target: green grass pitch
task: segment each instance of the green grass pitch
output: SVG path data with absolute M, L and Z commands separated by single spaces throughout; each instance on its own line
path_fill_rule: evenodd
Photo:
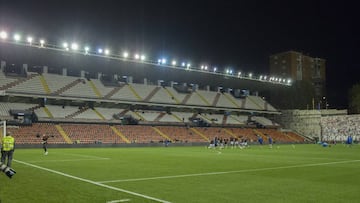
M 8 179 L 4 174 L 0 174 L 0 203 L 77 202 L 87 202 L 112 203 L 121 202 L 194 202 L 198 203 L 223 202 L 360 202 L 360 148 L 357 144 L 349 148 L 341 144 L 327 148 L 312 144 L 307 145 L 285 145 L 275 146 L 271 149 L 266 146 L 252 146 L 246 149 L 231 149 L 215 150 L 204 147 L 184 147 L 104 148 L 49 149 L 49 153 L 46 157 L 41 149 L 17 149 L 14 154 L 13 168 L 18 172 L 12 179 Z

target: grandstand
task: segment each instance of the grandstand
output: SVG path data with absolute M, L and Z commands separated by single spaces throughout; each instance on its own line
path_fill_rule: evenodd
M 256 143 L 257 136 L 271 136 L 279 143 L 286 143 L 305 142 L 302 137 L 296 137 L 296 133 L 289 130 L 283 131 L 282 126 L 274 119 L 280 112 L 260 95 L 261 90 L 283 88 L 287 88 L 270 82 L 267 87 L 263 81 L 238 78 L 230 76 L 224 80 L 223 75 L 201 72 L 184 71 L 178 68 L 161 69 L 149 63 L 138 64 L 131 61 L 122 61 L 108 62 L 108 73 L 98 72 L 90 62 L 97 64 L 103 64 L 103 59 L 96 59 L 92 57 L 85 59 L 83 55 L 60 55 L 55 52 L 46 52 L 40 49 L 33 50 L 33 57 L 45 54 L 49 57 L 40 57 L 42 66 L 28 65 L 27 60 L 30 64 L 34 61 L 23 52 L 31 48 L 25 47 L 20 48 L 9 45 L 1 45 L 8 49 L 15 49 L 19 52 L 19 56 L 7 55 L 1 55 L 0 88 L 1 92 L 0 101 L 0 119 L 9 121 L 10 125 L 15 125 L 13 132 L 21 145 L 40 143 L 35 135 L 45 133 L 54 136 L 49 142 L 61 146 L 95 144 L 99 146 L 111 145 L 160 144 L 167 140 L 177 144 L 202 144 L 207 143 L 215 137 L 232 138 L 247 138 L 251 143 Z M 64 57 L 68 59 L 78 57 L 79 63 L 73 63 L 69 60 L 70 67 L 64 69 L 60 59 Z M 29 116 L 22 116 L 14 115 L 11 110 L 31 112 Z M 114 73 L 112 70 L 115 65 L 123 67 Z M 75 67 L 89 67 L 89 71 L 80 70 Z M 6 60 L 15 61 L 20 63 L 10 65 Z

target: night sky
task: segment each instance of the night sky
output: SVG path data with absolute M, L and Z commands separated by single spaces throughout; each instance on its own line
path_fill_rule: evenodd
M 354 84 L 359 82 L 360 32 L 360 13 L 356 4 L 343 1 L 334 3 L 329 1 L 247 1 L 169 1 L 146 0 L 142 1 L 64 1 L 6 1 L 0 0 L 0 29 L 10 30 L 45 38 L 53 43 L 60 44 L 64 41 L 86 43 L 92 47 L 99 46 L 108 47 L 113 51 L 129 50 L 133 52 L 138 51 L 144 52 L 150 58 L 156 60 L 161 57 L 165 57 L 169 59 L 188 60 L 193 64 L 206 64 L 222 68 L 231 67 L 236 70 L 255 73 L 259 75 L 268 73 L 268 59 L 270 54 L 291 50 L 299 51 L 314 57 L 319 57 L 327 60 L 327 81 L 328 101 L 331 107 L 347 107 L 347 91 Z

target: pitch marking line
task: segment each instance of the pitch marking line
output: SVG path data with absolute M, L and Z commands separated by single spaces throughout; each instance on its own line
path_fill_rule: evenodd
M 30 163 L 37 163 L 52 162 L 65 162 L 80 161 L 95 161 L 104 160 L 108 160 L 103 158 L 104 159 L 95 158 L 97 159 L 71 159 L 55 160 L 49 160 L 33 161 L 27 161 Z
M 121 199 L 119 200 L 114 200 L 105 202 L 108 203 L 115 203 L 124 202 L 128 202 L 132 200 L 128 199 Z
M 214 172 L 205 173 L 189 174 L 180 175 L 168 176 L 151 177 L 147 178 L 124 179 L 120 180 L 99 181 L 98 183 L 104 183 L 125 182 L 133 182 L 138 181 L 155 180 L 164 179 L 181 178 L 185 177 L 206 176 L 212 175 L 231 174 L 238 173 L 251 172 L 264 171 L 282 169 L 298 168 L 307 167 L 319 166 L 336 164 L 360 162 L 360 160 L 349 160 L 345 161 L 331 162 L 323 163 L 305 164 L 299 165 L 285 166 L 273 167 L 254 169 L 247 169 L 234 171 Z
M 171 203 L 171 202 L 164 200 L 156 198 L 138 193 L 123 189 L 115 187 L 114 187 L 97 182 L 82 178 L 64 173 L 50 169 L 32 164 L 25 162 L 17 160 L 13 160 L 16 162 L 29 166 L 39 169 L 43 170 L 60 175 L 77 180 L 95 185 L 105 188 L 113 190 L 118 191 L 136 196 L 147 199 L 157 201 L 155 202 L 167 203 Z

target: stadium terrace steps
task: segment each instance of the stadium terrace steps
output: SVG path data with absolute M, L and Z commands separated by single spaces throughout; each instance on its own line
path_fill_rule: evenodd
M 92 110 L 103 120 L 107 120 L 106 119 L 100 112 L 95 109 Z
M 191 94 L 187 94 L 182 101 L 181 104 L 186 104 L 192 95 L 194 93 L 189 93 Z
M 88 80 L 88 83 L 98 98 L 102 98 L 103 97 L 101 93 L 97 87 L 95 85 L 92 80 Z
M 64 130 L 60 125 L 55 125 L 56 128 L 60 134 L 64 139 L 66 142 L 66 143 L 71 144 L 73 143 L 67 134 Z
M 76 79 L 76 80 L 64 86 L 52 93 L 54 95 L 59 95 L 70 89 L 83 81 L 83 79 Z
M 240 107 L 234 100 L 231 96 L 226 93 L 222 94 L 233 104 L 238 108 L 240 108 Z
M 120 86 L 113 88 L 109 93 L 104 96 L 105 99 L 109 99 L 115 94 L 119 91 L 121 90 L 119 89 L 121 89 L 126 85 L 120 85 Z
M 157 128 L 156 127 L 152 127 L 153 131 L 154 130 L 161 136 L 167 140 L 172 141 L 170 142 L 174 142 L 170 137 L 161 131 Z
M 47 82 L 44 76 L 43 75 L 39 75 L 41 76 L 39 77 L 42 85 L 46 94 L 50 94 L 51 92 L 51 91 L 48 84 L 47 83 Z
M 17 86 L 23 83 L 32 79 L 39 74 L 31 74 L 29 75 L 25 78 L 21 78 L 6 84 L 4 86 L 0 87 L 0 90 L 6 90 Z
M 264 141 L 268 139 L 267 138 L 264 133 L 258 130 L 254 129 L 253 128 L 254 133 L 260 136 L 261 136 Z
M 48 116 L 50 118 L 54 118 L 53 114 L 49 111 L 49 109 L 45 106 L 43 109 Z
M 190 128 L 190 130 L 191 130 L 198 135 L 202 137 L 202 138 L 208 142 L 211 140 L 202 133 L 196 129 L 194 128 Z
M 222 125 L 226 125 L 228 115 L 227 117 L 227 115 L 223 115 L 222 124 Z
M 247 96 L 246 98 L 248 99 L 260 109 L 258 110 L 264 110 L 265 108 L 265 107 L 259 104 L 257 100 L 254 96 Z
M 116 128 L 114 126 L 110 126 L 110 127 L 116 135 L 117 135 L 126 143 L 130 143 L 129 139 Z
M 162 88 L 160 87 L 155 87 L 157 88 L 153 89 L 153 91 L 151 91 L 149 95 L 144 98 L 143 101 L 149 102 L 154 95 Z
M 155 119 L 154 121 L 159 122 L 161 119 L 162 118 L 167 114 L 165 112 L 161 112 Z
M 73 113 L 66 116 L 64 117 L 67 118 L 72 118 L 88 110 L 90 108 L 88 107 L 84 107 L 82 108 L 81 108 L 77 111 Z
M 126 85 L 128 86 L 130 90 L 135 96 L 140 102 L 142 99 L 139 94 L 138 94 L 134 88 L 131 84 Z
M 199 93 L 201 92 L 196 91 L 195 93 L 199 96 L 202 101 L 208 106 L 210 106 L 212 105 L 208 102 L 210 101 L 207 101 L 205 97 L 201 94 Z
M 168 88 L 164 87 L 164 89 L 171 98 L 176 101 L 177 104 L 180 104 L 181 102 L 179 100 Z
M 212 103 L 212 106 L 216 106 L 218 102 L 221 95 L 222 94 L 218 92 L 215 97 L 215 98 Z

